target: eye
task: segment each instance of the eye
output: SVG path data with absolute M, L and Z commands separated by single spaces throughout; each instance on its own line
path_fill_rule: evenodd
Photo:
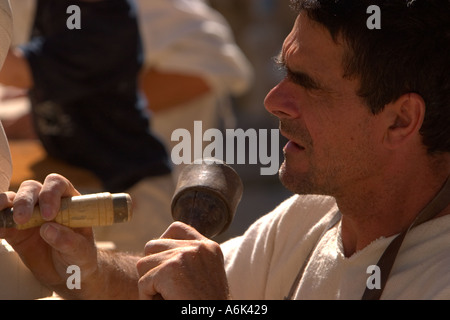
M 307 90 L 321 90 L 322 86 L 310 76 L 304 72 L 296 72 L 290 69 L 284 61 L 279 59 L 280 58 L 275 58 L 275 62 L 278 67 L 278 70 L 284 75 L 285 79 L 302 87 Z
M 311 90 L 317 90 L 320 88 L 319 87 L 311 78 L 306 75 L 302 73 L 295 73 L 288 70 L 286 70 L 286 78 L 290 81 L 306 89 Z

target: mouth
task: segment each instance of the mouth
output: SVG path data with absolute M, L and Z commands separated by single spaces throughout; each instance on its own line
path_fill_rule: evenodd
M 286 134 L 280 131 L 281 135 L 285 137 L 288 141 L 284 147 L 284 149 L 283 147 L 284 152 L 293 151 L 301 151 L 305 150 L 305 147 L 302 145 L 296 142 L 292 139 Z
M 286 152 L 287 152 L 294 151 L 292 152 L 304 151 L 305 149 L 304 147 L 291 140 L 289 140 L 285 146 L 283 150 Z

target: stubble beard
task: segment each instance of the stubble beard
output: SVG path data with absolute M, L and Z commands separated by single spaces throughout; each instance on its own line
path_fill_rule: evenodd
M 332 195 L 333 193 L 331 186 L 328 183 L 330 177 L 327 179 L 319 179 L 317 171 L 314 167 L 310 166 L 307 172 L 298 173 L 293 171 L 289 166 L 289 159 L 285 154 L 285 159 L 280 167 L 279 174 L 279 178 L 284 187 L 290 191 L 296 194 L 305 194 L 328 195 Z
M 286 120 L 284 121 L 280 121 L 280 129 L 290 136 L 301 142 L 304 148 L 305 157 L 308 159 L 308 166 L 307 171 L 298 172 L 295 168 L 295 159 L 290 158 L 285 152 L 284 155 L 284 160 L 279 169 L 279 179 L 286 189 L 296 194 L 307 194 L 330 195 L 332 194 L 330 183 L 335 173 L 331 172 L 323 172 L 316 166 L 314 158 L 314 145 L 311 136 L 307 130 L 293 124 L 292 122 Z

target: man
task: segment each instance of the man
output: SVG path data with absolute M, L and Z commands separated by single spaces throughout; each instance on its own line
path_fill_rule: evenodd
M 244 235 L 219 246 L 182 223 L 174 223 L 159 239 L 147 242 L 143 259 L 108 256 L 95 250 L 90 229 L 71 230 L 50 222 L 37 230 L 21 233 L 10 230 L 2 232 L 40 279 L 67 294 L 64 284 L 64 268 L 73 263 L 78 264 L 85 276 L 84 288 L 77 295 L 82 298 L 94 298 L 108 285 L 110 298 L 123 289 L 123 297 L 137 297 L 132 287 L 138 285 L 140 298 L 189 299 L 224 299 L 228 298 L 247 299 L 361 299 L 366 289 L 382 287 L 381 299 L 429 299 L 450 298 L 449 258 L 450 201 L 448 177 L 450 173 L 449 96 L 449 24 L 450 4 L 447 0 L 391 1 L 387 4 L 376 1 L 295 1 L 299 13 L 292 31 L 285 41 L 279 59 L 287 75 L 268 95 L 265 101 L 266 108 L 280 119 L 280 130 L 289 140 L 284 150 L 285 160 L 280 169 L 280 179 L 286 187 L 299 194 L 291 198 L 252 225 Z M 77 192 L 63 177 L 52 175 L 42 185 L 28 181 L 9 202 L 2 201 L 2 207 L 14 205 L 24 222 L 36 200 L 47 208 L 41 214 L 50 219 L 58 207 L 60 198 Z M 366 28 L 367 6 L 378 3 L 382 18 L 381 31 Z M 378 261 L 386 250 L 394 261 L 390 274 Z M 375 276 L 373 283 L 367 271 L 381 269 L 382 281 L 389 274 L 385 287 Z M 404 239 L 396 256 L 389 243 L 397 243 Z M 30 239 L 36 239 L 41 245 L 30 250 Z M 429 220 L 415 226 L 417 216 Z M 137 275 L 131 266 L 137 260 Z

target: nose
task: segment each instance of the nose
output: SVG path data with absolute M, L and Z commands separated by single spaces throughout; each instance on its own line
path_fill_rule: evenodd
M 296 97 L 294 85 L 285 79 L 284 79 L 269 92 L 265 98 L 264 103 L 266 110 L 281 119 L 294 118 L 298 118 L 300 115 L 300 111 L 298 97 Z

